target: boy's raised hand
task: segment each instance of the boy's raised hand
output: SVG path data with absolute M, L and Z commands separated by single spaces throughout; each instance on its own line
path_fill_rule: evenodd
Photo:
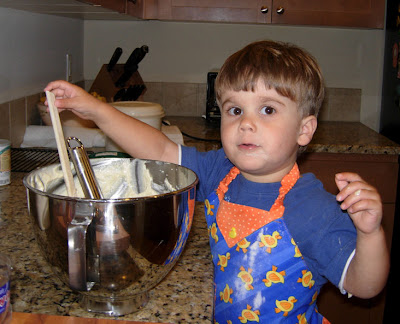
M 88 93 L 82 88 L 62 80 L 58 80 L 49 83 L 44 90 L 53 92 L 56 98 L 55 104 L 57 108 L 61 111 L 67 109 L 72 110 L 75 114 L 84 119 L 94 119 L 95 108 L 101 104 L 101 101 L 97 99 L 93 96 Z
M 380 195 L 374 187 L 364 181 L 358 174 L 345 172 L 336 174 L 335 178 L 336 184 L 340 191 L 336 197 L 341 204 L 341 208 L 347 211 L 353 222 L 357 230 L 357 240 L 354 258 L 352 260 L 347 271 L 343 286 L 346 291 L 361 298 L 370 298 L 377 295 L 383 288 L 386 282 L 389 270 L 389 254 L 386 244 L 385 235 L 381 223 L 383 213 Z
M 337 200 L 341 203 L 341 208 L 347 211 L 352 219 L 357 230 L 365 234 L 371 234 L 379 230 L 380 228 L 382 217 L 382 204 L 380 196 L 376 188 L 367 183 L 356 173 L 344 172 L 335 175 L 335 182 L 340 192 L 336 196 Z

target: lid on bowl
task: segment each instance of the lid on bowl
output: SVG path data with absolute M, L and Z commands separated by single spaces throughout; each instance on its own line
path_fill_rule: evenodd
M 156 116 L 163 117 L 165 114 L 163 109 L 161 105 L 157 103 L 137 101 L 122 101 L 116 102 L 111 103 L 112 106 L 124 113 L 133 117 L 145 117 Z

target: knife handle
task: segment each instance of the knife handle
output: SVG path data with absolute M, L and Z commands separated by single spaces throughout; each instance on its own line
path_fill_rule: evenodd
M 149 51 L 148 46 L 144 45 L 142 47 L 138 48 L 135 49 L 129 57 L 124 66 L 124 71 L 120 78 L 115 82 L 115 86 L 119 88 L 120 88 L 124 87 L 126 82 L 130 79 L 134 72 L 136 72 L 138 68 L 138 65 Z
M 122 48 L 118 47 L 117 47 L 114 52 L 111 58 L 107 67 L 107 71 L 110 72 L 114 67 L 118 61 L 122 54 Z
M 135 69 L 140 62 L 141 62 L 145 56 L 149 51 L 148 46 L 144 45 L 139 48 L 136 48 L 129 57 L 125 64 L 124 69 L 126 72 L 130 72 Z

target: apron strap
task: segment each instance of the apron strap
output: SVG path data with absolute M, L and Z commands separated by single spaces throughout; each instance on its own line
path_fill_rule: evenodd
M 281 206 L 283 206 L 283 201 L 286 195 L 293 187 L 295 183 L 296 183 L 300 176 L 300 172 L 297 163 L 295 163 L 295 164 L 289 173 L 283 178 L 281 182 L 281 186 L 279 190 L 279 194 L 271 209 Z
M 220 201 L 222 200 L 224 196 L 228 189 L 228 187 L 230 184 L 237 176 L 240 172 L 238 168 L 236 167 L 232 167 L 228 174 L 225 177 L 220 183 L 216 191 L 218 197 Z
M 274 203 L 269 211 L 257 208 L 237 204 L 225 201 L 223 198 L 228 189 L 229 184 L 236 178 L 240 171 L 234 166 L 227 175 L 221 182 L 216 192 L 220 203 L 217 212 L 216 220 L 221 233 L 230 248 L 258 229 L 273 221 L 282 217 L 285 209 L 283 202 L 285 196 L 291 189 L 297 181 L 300 175 L 297 164 L 295 164 L 291 170 L 282 180 L 278 196 Z

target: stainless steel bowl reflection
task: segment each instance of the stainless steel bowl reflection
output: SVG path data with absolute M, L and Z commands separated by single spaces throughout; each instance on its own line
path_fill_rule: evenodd
M 197 180 L 195 172 L 181 166 L 169 163 L 147 160 L 141 160 L 150 173 L 154 183 L 162 186 L 166 181 L 178 190 L 139 198 L 105 199 L 96 200 L 64 196 L 54 193 L 64 182 L 60 165 L 56 164 L 35 170 L 26 176 L 23 181 L 27 191 L 28 207 L 38 243 L 45 257 L 58 277 L 72 289 L 82 294 L 82 304 L 88 311 L 99 312 L 114 316 L 124 315 L 135 311 L 147 303 L 149 290 L 158 284 L 175 264 L 185 245 L 192 223 Z M 120 159 L 92 159 L 91 163 L 95 171 L 98 166 L 112 169 L 117 167 Z M 56 170 L 57 176 L 48 178 Z

